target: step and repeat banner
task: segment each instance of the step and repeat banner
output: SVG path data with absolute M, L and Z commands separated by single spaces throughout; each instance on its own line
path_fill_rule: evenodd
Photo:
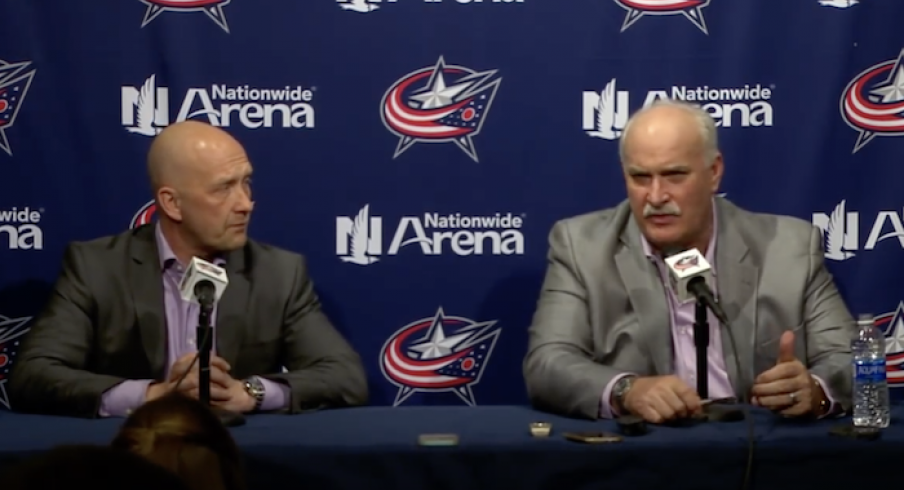
M 904 2 L 889 0 L 72 0 L 0 1 L 0 405 L 9 405 L 4 386 L 19 343 L 50 293 L 66 243 L 117 233 L 155 218 L 144 161 L 152 138 L 166 125 L 192 118 L 224 128 L 244 144 L 255 167 L 252 237 L 305 255 L 327 314 L 365 359 L 374 405 L 511 404 L 527 402 L 521 370 L 529 326 L 544 275 L 548 233 L 555 220 L 617 204 L 626 197 L 616 145 L 628 114 L 663 97 L 698 102 L 717 120 L 726 161 L 725 196 L 747 209 L 798 216 L 824 229 L 827 262 L 854 314 L 874 313 L 887 333 L 891 383 L 904 386 L 904 372 L 897 367 L 904 356 L 904 201 L 902 197 L 904 134 Z M 404 374 L 412 366 L 432 368 L 419 377 Z

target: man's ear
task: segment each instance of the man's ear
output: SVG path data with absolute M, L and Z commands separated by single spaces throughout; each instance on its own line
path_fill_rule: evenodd
M 162 187 L 157 191 L 156 198 L 158 212 L 165 214 L 171 221 L 178 222 L 182 222 L 181 203 L 178 192 L 174 189 L 170 187 Z
M 718 192 L 724 172 L 724 163 L 722 153 L 718 152 L 715 157 L 711 167 L 711 189 L 714 194 Z

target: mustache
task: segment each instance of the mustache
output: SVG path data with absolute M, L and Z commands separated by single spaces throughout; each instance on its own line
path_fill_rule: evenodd
M 669 215 L 680 216 L 681 212 L 680 208 L 674 202 L 670 202 L 659 208 L 657 208 L 648 203 L 645 206 L 643 212 L 643 216 L 646 217 L 658 215 Z

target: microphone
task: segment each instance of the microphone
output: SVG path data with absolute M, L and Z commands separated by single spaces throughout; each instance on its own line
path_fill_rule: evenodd
M 697 376 L 698 394 L 705 399 L 708 394 L 708 375 L 707 352 L 709 342 L 708 323 L 706 316 L 706 309 L 711 310 L 720 322 L 728 336 L 734 356 L 734 362 L 737 373 L 741 375 L 742 371 L 735 337 L 727 316 L 712 292 L 713 275 L 711 266 L 697 248 L 684 251 L 665 251 L 665 262 L 669 270 L 670 282 L 675 293 L 682 302 L 693 297 L 697 299 L 695 310 L 694 338 L 697 361 Z M 743 403 L 740 410 L 719 406 L 715 403 L 709 403 L 704 406 L 706 420 L 717 421 L 734 421 L 746 418 L 748 450 L 744 479 L 742 488 L 746 490 L 749 486 L 751 480 L 755 442 L 754 433 L 755 426 L 747 405 L 749 399 L 743 394 Z
M 180 282 L 179 288 L 182 299 L 209 308 L 220 299 L 228 283 L 228 278 L 225 269 L 197 257 L 193 257 Z
M 729 324 L 727 316 L 712 291 L 713 276 L 711 266 L 697 248 L 668 255 L 665 259 L 672 287 L 679 300 L 683 302 L 691 299 L 695 299 L 701 302 L 712 311 L 722 324 Z
M 228 283 L 228 279 L 225 269 L 194 256 L 180 282 L 179 288 L 182 299 L 200 305 L 196 335 L 198 351 L 189 367 L 176 383 L 172 391 L 176 391 L 197 362 L 198 368 L 198 400 L 203 404 L 210 407 L 224 425 L 228 427 L 241 425 L 245 423 L 244 416 L 239 413 L 212 407 L 210 401 L 210 358 L 212 346 L 212 324 L 213 306 L 221 297 Z

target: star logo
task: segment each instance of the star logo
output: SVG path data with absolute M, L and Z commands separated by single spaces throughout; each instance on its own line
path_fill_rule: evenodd
M 0 405 L 10 410 L 10 403 L 6 389 L 6 385 L 11 370 L 18 352 L 19 344 L 19 339 L 29 331 L 26 326 L 32 317 L 10 318 L 0 314 Z
M 875 325 L 885 334 L 886 370 L 886 376 L 889 387 L 904 387 L 904 301 L 901 301 L 893 312 L 886 313 L 875 317 Z
M 860 0 L 819 0 L 818 3 L 822 6 L 834 7 L 836 8 L 843 9 L 851 7 L 858 4 Z
M 850 127 L 859 133 L 852 152 L 856 153 L 870 142 L 877 136 L 904 136 L 904 48 L 897 58 L 879 63 L 866 69 L 849 82 L 841 97 L 840 108 L 843 119 Z
M 164 12 L 168 11 L 179 12 L 203 12 L 214 22 L 227 33 L 229 33 L 229 29 L 223 9 L 232 0 L 139 0 L 144 4 L 148 6 L 141 27 L 143 28 Z
M 379 9 L 380 7 L 370 2 L 373 0 L 337 0 L 340 7 L 345 10 L 361 13 L 368 13 Z
M 381 350 L 381 369 L 385 377 L 393 384 L 399 388 L 393 406 L 398 406 L 416 392 L 453 392 L 469 406 L 477 405 L 471 388 L 479 382 L 501 331 L 495 321 L 478 322 L 462 317 L 446 316 L 440 306 L 434 317 L 417 320 L 401 328 L 388 339 Z
M 501 82 L 496 70 L 478 72 L 461 66 L 447 65 L 441 56 L 435 66 L 417 70 L 406 75 L 391 86 L 381 101 L 381 116 L 384 124 L 389 131 L 400 138 L 393 158 L 397 158 L 416 143 L 454 143 L 475 162 L 479 161 L 472 138 L 480 133 Z
M 617 4 L 627 11 L 621 30 L 622 33 L 644 16 L 669 16 L 682 15 L 707 36 L 708 32 L 702 9 L 709 5 L 710 0 L 613 0 Z
M 5 131 L 14 126 L 19 111 L 29 89 L 36 70 L 26 70 L 33 62 L 27 61 L 15 63 L 10 63 L 0 60 L 0 149 L 12 157 L 12 151 Z

